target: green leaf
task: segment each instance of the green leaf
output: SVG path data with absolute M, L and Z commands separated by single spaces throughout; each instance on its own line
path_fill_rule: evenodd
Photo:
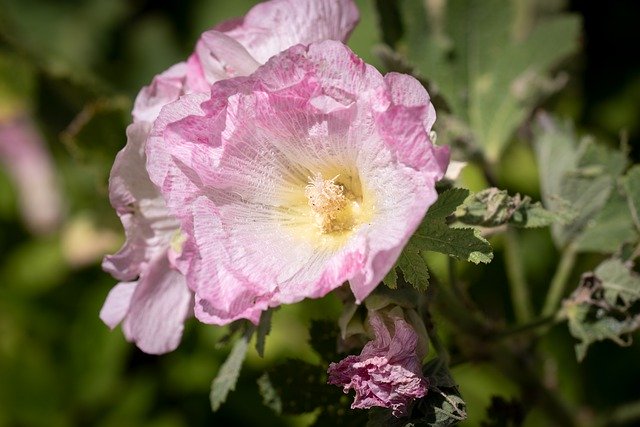
M 638 236 L 636 229 L 634 227 L 633 221 L 626 197 L 618 192 L 613 190 L 610 197 L 602 209 L 592 220 L 588 222 L 581 234 L 576 239 L 576 249 L 580 251 L 604 253 L 614 253 L 625 243 L 637 240 Z
M 397 263 L 387 274 L 383 279 L 383 282 L 388 288 L 393 289 L 397 289 L 397 285 L 398 275 L 396 269 Z
M 327 320 L 312 320 L 310 328 L 310 335 L 309 342 L 311 346 L 321 358 L 323 360 L 327 362 L 339 360 L 337 348 L 339 332 L 339 329 L 335 323 Z
M 398 266 L 403 274 L 404 280 L 418 290 L 426 290 L 429 284 L 430 275 L 425 260 L 418 249 L 411 245 L 407 245 L 403 251 L 398 261 Z
M 640 165 L 634 165 L 627 173 L 623 181 L 623 185 L 626 193 L 630 211 L 634 223 L 637 230 L 640 231 Z
M 623 309 L 629 308 L 632 304 L 640 299 L 640 277 L 631 270 L 623 263 L 618 259 L 612 258 L 601 263 L 596 269 L 594 273 L 599 280 L 604 291 L 604 298 L 606 302 L 612 306 L 619 306 Z
M 264 357 L 264 353 L 266 337 L 271 331 L 271 323 L 273 311 L 275 309 L 268 309 L 262 313 L 259 324 L 257 328 L 256 339 L 255 347 L 257 352 L 260 357 Z
M 546 210 L 539 202 L 533 203 L 528 196 L 521 197 L 518 193 L 514 196 L 509 196 L 506 190 L 500 190 L 496 188 L 489 188 L 469 196 L 461 207 L 457 208 L 456 215 L 457 220 L 464 224 L 488 227 L 495 227 L 506 224 L 526 228 L 543 227 L 559 221 L 565 222 L 573 218 L 571 213 L 566 210 L 557 213 Z
M 487 409 L 487 414 L 488 420 L 481 422 L 481 427 L 517 427 L 522 426 L 525 416 L 525 410 L 521 401 L 515 398 L 508 400 L 500 396 L 492 396 L 490 405 Z
M 544 203 L 551 211 L 560 211 L 569 206 L 575 213 L 574 219 L 566 224 L 555 224 L 552 229 L 554 240 L 557 246 L 562 247 L 579 240 L 582 250 L 592 250 L 595 245 L 589 245 L 588 236 L 582 241 L 581 236 L 587 229 L 592 236 L 599 238 L 613 228 L 617 236 L 621 234 L 619 228 L 626 229 L 626 224 L 622 227 L 617 223 L 612 223 L 600 213 L 608 203 L 615 203 L 606 214 L 611 215 L 615 209 L 617 215 L 625 215 L 626 209 L 619 208 L 619 201 L 612 194 L 616 180 L 626 167 L 627 161 L 624 153 L 595 143 L 592 139 L 585 138 L 578 146 L 577 138 L 569 125 L 562 125 L 548 115 L 539 115 L 539 127 L 536 132 L 535 148 L 540 171 L 541 190 Z M 623 243 L 613 241 L 606 244 L 609 248 Z M 599 216 L 599 221 L 593 221 Z
M 221 405 L 225 402 L 229 392 L 234 390 L 247 352 L 253 329 L 251 329 L 236 341 L 228 357 L 223 364 L 211 385 L 210 400 L 211 406 L 214 412 L 218 410 Z
M 452 228 L 447 225 L 447 217 L 469 196 L 469 191 L 465 189 L 453 188 L 442 193 L 428 211 L 419 227 L 410 240 L 410 245 L 419 250 L 435 251 L 446 254 L 455 258 L 472 262 L 477 264 L 490 262 L 493 256 L 490 244 L 481 236 L 478 230 L 470 228 Z
M 290 359 L 274 368 L 260 378 L 259 383 L 264 402 L 278 413 L 289 414 L 299 414 L 313 412 L 316 408 L 332 406 L 342 398 L 342 391 L 337 387 L 326 384 L 327 375 L 324 367 L 310 364 L 300 360 Z
M 616 258 L 605 261 L 597 267 L 593 273 L 584 274 L 578 287 L 564 303 L 560 315 L 567 319 L 570 333 L 580 341 L 576 346 L 576 353 L 578 361 L 583 360 L 590 345 L 595 342 L 607 339 L 614 341 L 617 345 L 626 346 L 631 344 L 631 333 L 640 328 L 640 314 L 632 310 L 632 305 L 640 299 L 640 277 L 626 265 Z
M 423 371 L 429 382 L 429 391 L 426 396 L 416 404 L 417 408 L 413 412 L 414 417 L 418 411 L 422 414 L 420 418 L 406 425 L 409 426 L 417 426 L 444 427 L 453 425 L 467 418 L 466 405 L 460 395 L 457 385 L 453 379 L 445 363 L 440 358 L 435 358 L 430 361 L 424 366 Z
M 257 382 L 259 389 L 259 391 L 263 399 L 263 404 L 273 410 L 276 414 L 280 415 L 282 412 L 282 401 L 278 393 L 271 382 L 268 374 L 264 373 L 263 375 L 258 378 Z
M 445 2 L 423 2 L 403 0 L 400 7 L 406 32 L 407 57 L 415 64 L 420 74 L 432 80 L 449 102 L 453 113 L 469 124 L 479 146 L 484 149 L 490 161 L 497 161 L 514 130 L 529 114 L 542 97 L 557 90 L 562 86 L 563 80 L 550 78 L 548 70 L 577 48 L 580 21 L 576 16 L 561 15 L 540 19 L 533 28 L 520 31 L 525 27 L 515 27 L 516 2 L 505 0 L 452 0 Z

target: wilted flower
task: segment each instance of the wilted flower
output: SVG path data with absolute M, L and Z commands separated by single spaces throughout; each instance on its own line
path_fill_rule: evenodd
M 27 113 L 22 112 L 5 117 L 0 117 L 0 163 L 6 169 L 16 185 L 21 212 L 27 227 L 34 233 L 47 233 L 53 231 L 59 224 L 62 217 L 62 203 L 59 189 L 56 183 L 56 176 L 53 163 L 42 136 Z
M 432 146 L 428 133 L 436 117 L 428 95 L 418 81 L 409 76 L 393 73 L 383 76 L 339 42 L 327 41 L 307 46 L 297 45 L 274 57 L 249 77 L 228 79 L 214 84 L 210 93 L 189 95 L 163 108 L 147 144 L 148 172 L 163 194 L 172 212 L 180 218 L 186 239 L 189 287 L 195 292 L 195 314 L 202 322 L 224 324 L 243 317 L 257 323 L 263 309 L 324 295 L 348 280 L 359 302 L 373 290 L 390 269 L 436 196 L 435 182 L 443 176 L 448 160 L 448 150 Z
M 162 353 L 175 349 L 180 341 L 184 320 L 192 311 L 192 295 L 186 283 L 184 274 L 188 265 L 180 261 L 189 249 L 183 247 L 184 236 L 179 223 L 169 210 L 163 197 L 151 181 L 145 168 L 146 158 L 145 150 L 150 129 L 163 107 L 187 94 L 208 92 L 212 83 L 234 76 L 251 74 L 263 61 L 294 44 L 333 39 L 346 40 L 358 19 L 358 12 L 352 0 L 273 0 L 255 6 L 245 17 L 226 22 L 204 33 L 197 44 L 195 53 L 186 61 L 175 65 L 154 78 L 150 86 L 143 88 L 136 99 L 133 112 L 134 123 L 127 129 L 127 145 L 117 156 L 110 177 L 110 199 L 125 228 L 127 241 L 117 254 L 105 257 L 103 268 L 121 281 L 109 294 L 100 314 L 104 322 L 112 328 L 122 322 L 125 336 L 145 352 Z
M 393 318 L 393 328 L 389 327 L 380 315 L 370 315 L 370 322 L 376 338 L 365 345 L 359 356 L 349 356 L 337 363 L 331 363 L 328 370 L 328 383 L 343 387 L 345 394 L 352 388 L 356 393 L 351 409 L 367 409 L 375 406 L 391 409 L 394 416 L 399 417 L 407 414 L 408 406 L 414 399 L 425 397 L 429 385 L 421 371 L 421 358 L 417 351 L 419 339 L 417 334 L 405 320 L 400 317 Z

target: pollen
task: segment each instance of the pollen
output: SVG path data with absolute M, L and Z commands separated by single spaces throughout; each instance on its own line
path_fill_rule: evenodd
M 308 200 L 308 204 L 311 209 L 315 223 L 322 233 L 326 234 L 348 230 L 353 227 L 353 217 L 352 204 L 355 203 L 353 195 L 344 185 L 335 182 L 339 175 L 331 179 L 324 179 L 321 173 L 316 173 L 313 178 L 309 178 L 308 184 L 305 188 L 305 195 Z

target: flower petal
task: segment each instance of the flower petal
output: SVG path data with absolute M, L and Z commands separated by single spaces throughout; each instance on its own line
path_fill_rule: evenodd
M 256 5 L 248 12 L 240 24 L 236 19 L 226 32 L 227 35 L 239 41 L 258 62 L 264 63 L 271 57 L 297 44 L 308 44 L 325 40 L 335 40 L 346 41 L 359 19 L 359 14 L 353 0 L 273 0 Z
M 125 320 L 124 330 L 128 339 L 135 342 L 142 351 L 152 354 L 160 354 L 174 350 L 179 344 L 182 334 L 184 321 L 189 316 L 192 300 L 192 296 L 181 273 L 172 269 L 166 254 L 162 254 L 153 260 L 139 280 L 136 288 L 131 298 L 129 312 Z
M 146 264 L 160 252 L 165 252 L 175 231 L 179 226 L 177 220 L 170 214 L 160 193 L 151 181 L 145 169 L 141 167 L 145 162 L 145 145 L 150 125 L 145 122 L 136 122 L 127 128 L 127 145 L 118 153 L 111 172 L 109 183 L 111 203 L 118 213 L 125 228 L 127 240 L 118 253 L 105 257 L 102 265 L 104 270 L 110 273 L 119 280 L 134 280 L 141 272 Z
M 137 282 L 121 282 L 111 289 L 100 312 L 100 319 L 112 329 L 122 322 L 129 311 L 131 300 L 137 285 Z

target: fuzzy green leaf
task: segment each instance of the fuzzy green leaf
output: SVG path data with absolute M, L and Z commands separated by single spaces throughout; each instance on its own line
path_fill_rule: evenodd
M 634 165 L 627 173 L 624 179 L 623 183 L 627 198 L 630 212 L 634 223 L 637 230 L 640 231 L 640 165 Z
M 479 146 L 483 148 L 491 161 L 497 160 L 514 130 L 529 114 L 542 97 L 559 89 L 564 79 L 554 79 L 547 74 L 549 69 L 577 48 L 580 21 L 576 16 L 560 15 L 539 20 L 535 26 L 514 26 L 517 2 L 506 0 L 452 0 L 445 2 L 423 2 L 403 0 L 400 7 L 406 31 L 406 42 L 409 60 L 415 64 L 420 74 L 431 79 L 450 104 L 453 113 L 469 124 Z
M 580 251 L 605 253 L 614 253 L 625 243 L 637 240 L 638 236 L 636 229 L 634 227 L 633 221 L 626 197 L 618 192 L 614 190 L 610 197 L 599 213 L 585 226 L 583 231 L 576 239 L 576 248 Z
M 439 195 L 438 200 L 431 206 L 421 224 L 410 240 L 410 244 L 418 250 L 434 251 L 446 254 L 455 258 L 472 262 L 477 264 L 490 262 L 493 256 L 490 244 L 482 237 L 476 229 L 468 228 L 451 228 L 447 223 L 447 217 L 453 213 L 456 209 L 469 196 L 469 191 L 465 189 L 455 188 L 446 191 Z
M 221 367 L 211 385 L 210 401 L 213 411 L 217 411 L 225 401 L 229 392 L 234 390 L 248 349 L 251 333 L 247 333 L 238 339 L 235 343 L 230 354 Z
M 575 217 L 566 224 L 555 224 L 552 229 L 555 244 L 562 247 L 574 242 L 579 242 L 578 250 L 594 250 L 612 252 L 626 240 L 629 225 L 628 210 L 620 205 L 620 201 L 613 192 L 616 180 L 626 167 L 627 161 L 624 153 L 596 143 L 590 139 L 583 139 L 579 145 L 573 130 L 567 125 L 562 125 L 549 116 L 540 114 L 535 147 L 539 165 L 542 197 L 545 204 L 553 211 L 559 211 L 568 207 L 575 213 Z M 609 233 L 614 233 L 609 237 L 618 237 L 602 244 L 602 236 Z M 616 217 L 615 221 L 609 221 L 612 215 Z M 585 237 L 581 236 L 586 232 L 590 233 Z M 596 238 L 593 244 L 588 240 Z
M 524 228 L 544 227 L 556 222 L 566 222 L 572 218 L 571 213 L 565 210 L 556 213 L 546 210 L 539 202 L 533 203 L 528 196 L 521 197 L 518 193 L 514 196 L 509 196 L 506 190 L 500 190 L 496 188 L 488 188 L 472 195 L 456 211 L 456 219 L 464 224 L 488 227 L 495 227 L 506 224 Z
M 630 310 L 633 304 L 640 299 L 640 277 L 626 265 L 617 259 L 609 259 L 600 264 L 593 273 L 583 275 L 580 285 L 564 303 L 561 314 L 567 319 L 570 333 L 580 341 L 576 346 L 577 359 L 581 361 L 585 356 L 589 346 L 594 342 L 609 339 L 622 346 L 628 346 L 631 342 L 631 333 L 640 328 L 640 314 Z

